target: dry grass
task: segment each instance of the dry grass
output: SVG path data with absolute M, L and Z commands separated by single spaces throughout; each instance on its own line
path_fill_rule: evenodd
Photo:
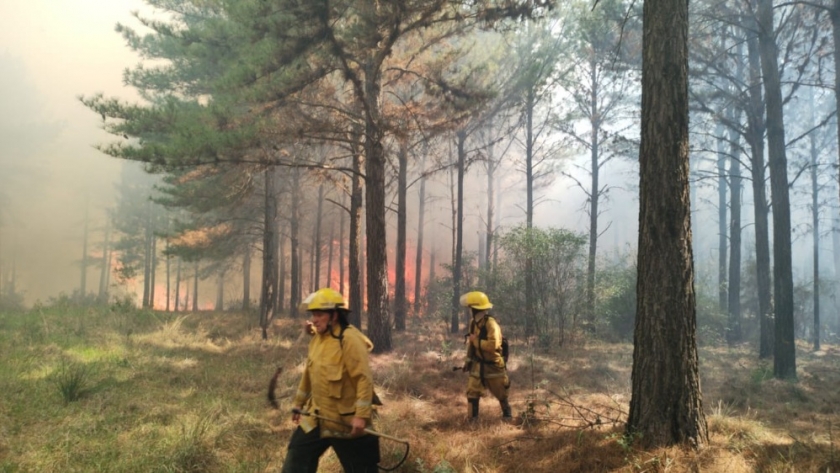
M 292 426 L 287 413 L 298 380 L 308 338 L 300 331 L 300 321 L 280 320 L 273 325 L 270 340 L 262 341 L 252 320 L 243 315 L 202 313 L 187 316 L 162 314 L 60 314 L 42 310 L 30 320 L 0 320 L 0 388 L 6 394 L 0 398 L 0 472 L 279 472 Z M 674 447 L 642 451 L 623 435 L 622 423 L 629 404 L 632 346 L 592 342 L 540 352 L 514 341 L 510 370 L 515 423 L 502 422 L 497 401 L 484 398 L 478 423 L 466 423 L 465 374 L 451 368 L 462 364 L 461 338 L 438 328 L 395 335 L 393 352 L 372 357 L 377 389 L 385 404 L 379 411 L 377 429 L 411 442 L 411 456 L 398 471 L 423 473 L 464 472 L 840 472 L 840 373 L 836 346 L 812 354 L 804 344 L 798 348 L 798 384 L 772 380 L 772 366 L 756 360 L 750 348 L 704 348 L 700 354 L 703 395 L 710 433 L 710 444 L 700 451 Z M 85 394 L 67 404 L 50 380 L 67 360 L 87 365 Z M 282 410 L 272 410 L 266 401 L 267 381 L 278 366 L 284 368 L 276 393 Z M 383 440 L 383 465 L 391 465 L 401 457 L 400 445 Z M 340 472 L 337 460 L 330 453 L 322 459 L 320 472 Z

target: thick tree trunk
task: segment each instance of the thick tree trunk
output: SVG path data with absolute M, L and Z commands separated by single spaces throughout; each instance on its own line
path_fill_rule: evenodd
M 407 212 L 407 172 L 408 160 L 407 137 L 400 137 L 399 141 L 398 162 L 398 178 L 397 189 L 398 197 L 397 224 L 397 246 L 396 251 L 395 274 L 394 317 L 396 331 L 405 331 L 407 306 L 406 295 L 406 278 Z
M 775 326 L 774 335 L 774 377 L 781 379 L 796 379 L 796 362 L 794 332 L 790 207 L 782 96 L 775 38 L 772 0 L 757 0 L 758 8 L 758 38 L 766 101 L 766 119 L 770 176 L 773 211 L 773 269 Z
M 265 192 L 263 232 L 263 249 L 261 293 L 260 306 L 260 323 L 262 339 L 267 341 L 268 335 L 267 328 L 276 315 L 277 289 L 277 248 L 277 208 L 276 171 L 275 167 L 268 167 L 264 174 L 264 186 Z
M 353 170 L 351 186 L 350 218 L 348 260 L 348 272 L 350 292 L 349 296 L 350 316 L 350 323 L 361 329 L 361 316 L 363 308 L 363 303 L 361 266 L 361 241 L 362 207 L 363 193 L 361 171 L 364 165 L 364 159 L 359 141 L 354 140 L 353 149 Z
M 681 443 L 700 448 L 709 441 L 702 403 L 696 343 L 696 310 L 690 214 L 689 178 L 688 86 L 688 3 L 682 0 L 647 0 L 644 5 L 644 21 L 640 174 L 640 208 L 638 256 L 637 309 L 635 326 L 631 400 L 627 428 L 629 435 L 640 435 L 640 442 L 647 447 Z
M 748 116 L 748 133 L 747 137 L 751 151 L 751 177 L 754 206 L 756 258 L 756 277 L 758 293 L 758 314 L 760 328 L 759 341 L 759 359 L 766 359 L 772 356 L 774 343 L 773 330 L 773 319 L 771 311 L 771 277 L 769 237 L 769 208 L 766 196 L 764 149 L 765 129 L 763 96 L 761 86 L 761 76 L 759 50 L 757 31 L 757 22 L 754 15 L 747 15 L 744 19 L 747 34 L 749 86 L 750 102 Z
M 367 284 L 368 334 L 374 345 L 373 351 L 378 353 L 391 351 L 391 318 L 389 313 L 388 292 L 386 220 L 385 215 L 385 166 L 386 162 L 383 144 L 384 131 L 380 122 L 379 96 L 380 86 L 378 68 L 381 63 L 371 61 L 365 68 L 365 135 L 366 177 L 365 193 L 367 232 L 366 245 L 367 267 L 366 280 Z

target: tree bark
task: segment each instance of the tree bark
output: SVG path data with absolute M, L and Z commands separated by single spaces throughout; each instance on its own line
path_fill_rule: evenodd
M 350 218 L 348 258 L 349 258 L 348 271 L 350 293 L 349 297 L 350 313 L 350 323 L 361 329 L 361 316 L 363 308 L 362 278 L 361 271 L 361 233 L 363 194 L 361 172 L 364 165 L 364 161 L 360 141 L 353 139 L 353 170 L 351 186 Z
M 243 290 L 242 311 L 248 311 L 250 307 L 250 290 L 251 280 L 250 282 L 251 274 L 251 250 L 250 243 L 246 243 L 244 248 L 243 261 Z
M 269 325 L 276 315 L 277 289 L 277 248 L 277 211 L 276 168 L 269 167 L 265 170 L 264 177 L 265 200 L 264 205 L 262 278 L 261 287 L 260 312 L 260 323 L 262 339 L 267 341 L 268 335 L 267 331 Z
M 727 306 L 729 317 L 729 325 L 730 343 L 736 343 L 742 341 L 741 308 L 740 292 L 741 288 L 741 257 L 742 253 L 741 208 L 742 179 L 739 155 L 738 135 L 735 130 L 729 129 L 730 150 L 729 181 L 731 198 L 730 203 L 729 239 L 730 251 L 728 286 L 728 297 Z M 730 110 L 730 121 L 734 123 L 736 119 L 735 114 Z
M 290 313 L 294 319 L 297 315 L 301 299 L 301 291 L 302 287 L 301 278 L 301 260 L 299 239 L 300 225 L 300 219 L 301 191 L 300 172 L 298 168 L 294 168 L 291 172 L 292 176 L 291 196 L 290 240 L 290 257 L 291 261 L 290 288 Z
M 455 232 L 453 271 L 452 276 L 453 291 L 451 324 L 450 329 L 451 333 L 458 333 L 459 329 L 459 315 L 465 311 L 460 307 L 461 285 L 462 261 L 463 244 L 464 198 L 464 181 L 466 154 L 465 149 L 466 133 L 462 130 L 456 133 L 457 143 L 457 187 L 456 208 L 457 216 L 454 223 L 456 227 Z
M 661 446 L 682 443 L 698 448 L 708 443 L 707 426 L 702 407 L 696 343 L 696 310 L 690 216 L 688 106 L 688 2 L 681 0 L 647 0 L 644 5 L 644 21 L 640 171 L 640 204 L 637 300 L 632 377 L 632 395 L 626 432 L 632 435 L 641 435 L 640 442 L 646 446 Z
M 405 331 L 407 306 L 406 295 L 406 279 L 407 211 L 407 172 L 408 160 L 407 137 L 399 137 L 398 164 L 398 176 L 397 191 L 398 195 L 397 224 L 397 239 L 395 271 L 394 318 L 396 331 Z
M 313 243 L 314 273 L 312 286 L 313 292 L 323 287 L 320 280 L 322 261 L 321 262 L 322 250 L 322 241 L 321 237 L 323 214 L 324 185 L 320 183 L 318 191 L 318 196 L 316 220 Z
M 758 38 L 766 101 L 766 119 L 770 176 L 773 212 L 773 269 L 775 326 L 774 335 L 774 376 L 779 379 L 796 379 L 796 362 L 794 333 L 790 206 L 782 96 L 775 38 L 772 0 L 757 0 L 758 8 Z
M 809 136 L 810 146 L 810 169 L 812 201 L 811 204 L 812 215 L 813 247 L 813 324 L 813 348 L 815 352 L 821 350 L 820 335 L 820 267 L 819 263 L 820 233 L 819 217 L 820 209 L 819 193 L 818 170 L 818 153 L 815 133 L 812 132 Z M 816 106 L 813 95 L 813 91 L 811 91 L 811 103 L 810 110 L 812 127 L 815 125 L 814 112 Z
M 421 306 L 422 284 L 422 266 L 423 258 L 425 207 L 426 179 L 424 175 L 420 180 L 418 209 L 417 244 L 415 262 L 414 310 L 414 315 L 419 317 Z M 426 156 L 426 149 L 424 149 L 421 165 L 421 172 L 425 172 Z
M 727 269 L 728 257 L 727 251 L 729 242 L 728 235 L 727 204 L 727 189 L 728 185 L 726 173 L 726 154 L 724 144 L 724 128 L 723 124 L 719 122 L 716 127 L 715 136 L 716 134 L 718 157 L 717 161 L 718 183 L 718 230 L 719 234 L 718 251 L 718 281 L 719 309 L 721 313 L 726 313 L 728 305 L 728 287 L 727 285 L 728 273 Z M 727 333 L 727 340 L 730 340 L 731 333 Z
M 760 330 L 759 339 L 759 359 L 766 359 L 772 356 L 774 343 L 773 334 L 773 320 L 771 312 L 771 279 L 768 206 L 766 194 L 766 180 L 764 154 L 765 125 L 764 118 L 764 105 L 762 89 L 758 38 L 757 31 L 758 27 L 755 15 L 749 14 L 744 17 L 745 31 L 747 36 L 749 88 L 750 103 L 747 116 L 748 124 L 747 140 L 750 146 L 751 177 L 754 207 L 756 258 L 756 276 L 758 295 L 758 314 Z
M 367 240 L 366 245 L 367 267 L 366 280 L 367 284 L 368 334 L 374 345 L 373 351 L 377 353 L 391 351 L 391 322 L 388 299 L 387 247 L 385 212 L 385 155 L 383 145 L 384 131 L 380 122 L 379 94 L 380 88 L 379 68 L 381 64 L 370 59 L 365 69 L 364 95 L 365 111 L 365 133 L 366 179 L 365 192 Z

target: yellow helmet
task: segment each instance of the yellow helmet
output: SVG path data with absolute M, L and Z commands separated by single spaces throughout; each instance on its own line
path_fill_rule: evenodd
M 478 291 L 473 291 L 465 294 L 460 297 L 460 303 L 462 306 L 469 307 L 479 310 L 490 310 L 493 306 L 488 297 L 485 293 Z
M 306 304 L 307 310 L 311 311 L 316 310 L 333 310 L 333 309 L 346 307 L 345 301 L 342 295 L 336 290 L 329 288 L 323 288 L 311 294 L 304 300 L 303 304 Z

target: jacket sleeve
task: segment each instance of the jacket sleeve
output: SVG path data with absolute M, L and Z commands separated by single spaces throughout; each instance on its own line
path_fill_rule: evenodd
M 345 368 L 352 383 L 355 387 L 356 392 L 355 411 L 355 416 L 367 419 L 371 419 L 372 411 L 373 382 L 368 353 L 369 349 L 362 332 L 357 332 L 350 336 L 346 336 L 350 333 L 345 334 L 343 346 L 343 355 L 345 362 Z
M 500 327 L 494 318 L 488 318 L 485 323 L 487 334 L 487 338 L 480 341 L 482 353 L 492 354 L 498 351 L 501 347 L 502 336 Z

